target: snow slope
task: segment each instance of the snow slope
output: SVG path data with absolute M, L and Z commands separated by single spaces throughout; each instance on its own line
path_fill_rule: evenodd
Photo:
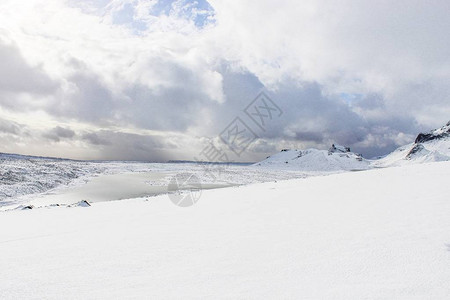
M 431 131 L 428 133 L 420 133 L 417 137 L 414 143 L 409 144 L 398 148 L 390 154 L 378 160 L 373 161 L 371 165 L 378 167 L 382 167 L 395 166 L 407 164 L 422 163 L 441 161 L 450 161 L 450 121 L 445 126 Z
M 341 146 L 333 145 L 328 151 L 315 149 L 299 150 L 290 150 L 286 149 L 267 158 L 267 159 L 253 165 L 255 166 L 272 169 L 276 169 L 299 170 L 309 172 L 323 172 L 344 171 L 363 170 L 369 168 L 369 162 L 361 157 L 361 156 L 350 151 L 350 149 Z
M 450 184 L 450 162 L 439 162 L 291 180 L 205 191 L 197 204 L 189 208 L 174 206 L 164 194 L 147 201 L 140 199 L 95 203 L 88 207 L 58 207 L 0 212 L 0 299 L 7 299 L 138 299 L 428 299 L 450 299 Z
M 442 161 L 450 161 L 450 121 L 444 126 L 426 133 L 420 133 L 417 137 L 414 143 L 402 146 L 391 153 L 378 159 L 367 160 L 352 152 L 346 147 L 334 145 L 327 151 L 315 149 L 299 150 L 283 150 L 254 165 L 255 166 L 272 170 L 276 169 L 293 170 L 309 172 L 335 172 L 359 170 L 364 170 L 374 168 L 396 166 L 408 164 L 424 163 Z

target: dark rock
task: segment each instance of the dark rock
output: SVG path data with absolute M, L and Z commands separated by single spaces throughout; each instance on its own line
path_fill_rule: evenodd
M 415 141 L 416 145 L 417 143 L 421 143 L 429 141 L 440 138 L 439 136 L 436 136 L 430 133 L 421 133 L 416 137 Z
M 406 159 L 411 159 L 412 156 L 417 153 L 424 149 L 424 146 L 421 144 L 416 144 L 409 152 L 406 156 Z
M 420 133 L 416 138 L 415 143 L 422 143 L 434 140 L 442 139 L 442 138 L 450 136 L 450 128 L 446 128 L 444 127 L 450 126 L 450 122 L 448 122 L 446 126 L 441 128 L 437 130 L 432 131 L 429 133 Z
M 91 204 L 86 200 L 82 200 L 80 204 L 87 206 L 91 206 Z
M 90 207 L 91 205 L 87 200 L 83 200 L 79 202 L 72 206 L 86 207 Z
M 331 155 L 333 153 L 346 153 L 351 152 L 351 151 L 350 147 L 340 146 L 339 145 L 337 146 L 334 144 L 332 144 L 328 151 L 328 155 Z

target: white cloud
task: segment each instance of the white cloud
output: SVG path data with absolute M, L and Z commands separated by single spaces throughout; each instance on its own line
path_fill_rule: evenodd
M 254 151 L 286 145 L 326 147 L 327 143 L 335 139 L 350 143 L 372 155 L 391 149 L 419 130 L 439 125 L 449 119 L 450 39 L 447 33 L 450 28 L 449 1 L 377 1 L 266 1 L 210 0 L 211 8 L 206 1 L 115 0 L 111 1 L 34 0 L 24 1 L 2 0 L 0 7 L 0 106 L 20 122 L 26 110 L 41 110 L 43 118 L 37 131 L 48 132 L 60 124 L 70 123 L 76 140 L 88 129 L 89 133 L 112 131 L 137 136 L 139 130 L 151 130 L 162 134 L 172 141 L 166 150 L 175 154 L 172 146 L 184 143 L 200 146 L 199 136 L 216 136 L 228 122 L 241 111 L 263 84 L 269 88 L 288 113 L 262 137 Z M 61 140 L 58 147 L 78 147 L 77 157 L 82 157 L 88 147 L 96 147 L 84 139 L 79 139 L 68 146 Z M 264 154 L 249 154 L 247 159 L 260 159 Z M 183 158 L 193 157 L 196 150 L 192 147 Z M 115 134 L 113 140 L 128 140 L 125 135 Z M 48 151 L 42 139 L 42 152 Z M 108 158 L 115 148 L 110 145 Z M 144 144 L 150 150 L 151 142 Z

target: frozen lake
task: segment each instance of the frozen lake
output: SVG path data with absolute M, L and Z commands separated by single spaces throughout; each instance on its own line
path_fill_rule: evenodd
M 0 204 L 1 210 L 8 210 L 19 205 L 33 205 L 37 207 L 58 204 L 73 204 L 83 200 L 91 202 L 99 202 L 150 197 L 161 194 L 172 193 L 182 190 L 189 190 L 190 186 L 179 188 L 175 185 L 169 185 L 174 176 L 184 175 L 191 176 L 198 182 L 191 183 L 191 188 L 203 190 L 293 178 L 302 178 L 307 175 L 303 172 L 294 172 L 282 170 L 273 170 L 241 164 L 231 164 L 222 166 L 191 163 L 153 163 L 131 162 L 89 162 L 77 161 L 14 157 L 6 157 L 1 160 L 2 171 L 0 183 Z
M 37 205 L 42 206 L 54 204 L 67 204 L 76 203 L 83 200 L 86 200 L 92 203 L 99 202 L 121 200 L 135 198 L 143 198 L 186 189 L 182 186 L 178 187 L 180 188 L 168 190 L 168 182 L 178 173 L 158 172 L 139 172 L 137 173 L 126 173 L 107 175 L 101 175 L 92 179 L 85 184 L 64 188 L 58 189 L 44 193 L 36 197 L 31 203 Z M 198 182 L 197 188 L 206 189 L 221 188 L 236 185 L 229 183 L 204 183 Z

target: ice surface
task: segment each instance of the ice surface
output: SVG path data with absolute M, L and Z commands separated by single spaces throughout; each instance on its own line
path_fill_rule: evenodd
M 201 165 L 193 163 L 154 163 L 132 162 L 95 162 L 40 158 L 15 155 L 0 155 L 0 208 L 9 209 L 18 205 L 36 204 L 66 204 L 78 202 L 84 199 L 92 201 L 105 201 L 141 197 L 145 195 L 151 196 L 156 194 L 167 193 L 167 187 L 171 178 L 176 174 L 188 172 L 199 177 L 204 188 L 208 188 L 238 185 L 294 178 L 304 178 L 307 172 L 299 171 L 286 172 L 282 170 L 267 170 L 249 167 L 242 165 Z M 64 199 L 60 200 L 62 193 Z

